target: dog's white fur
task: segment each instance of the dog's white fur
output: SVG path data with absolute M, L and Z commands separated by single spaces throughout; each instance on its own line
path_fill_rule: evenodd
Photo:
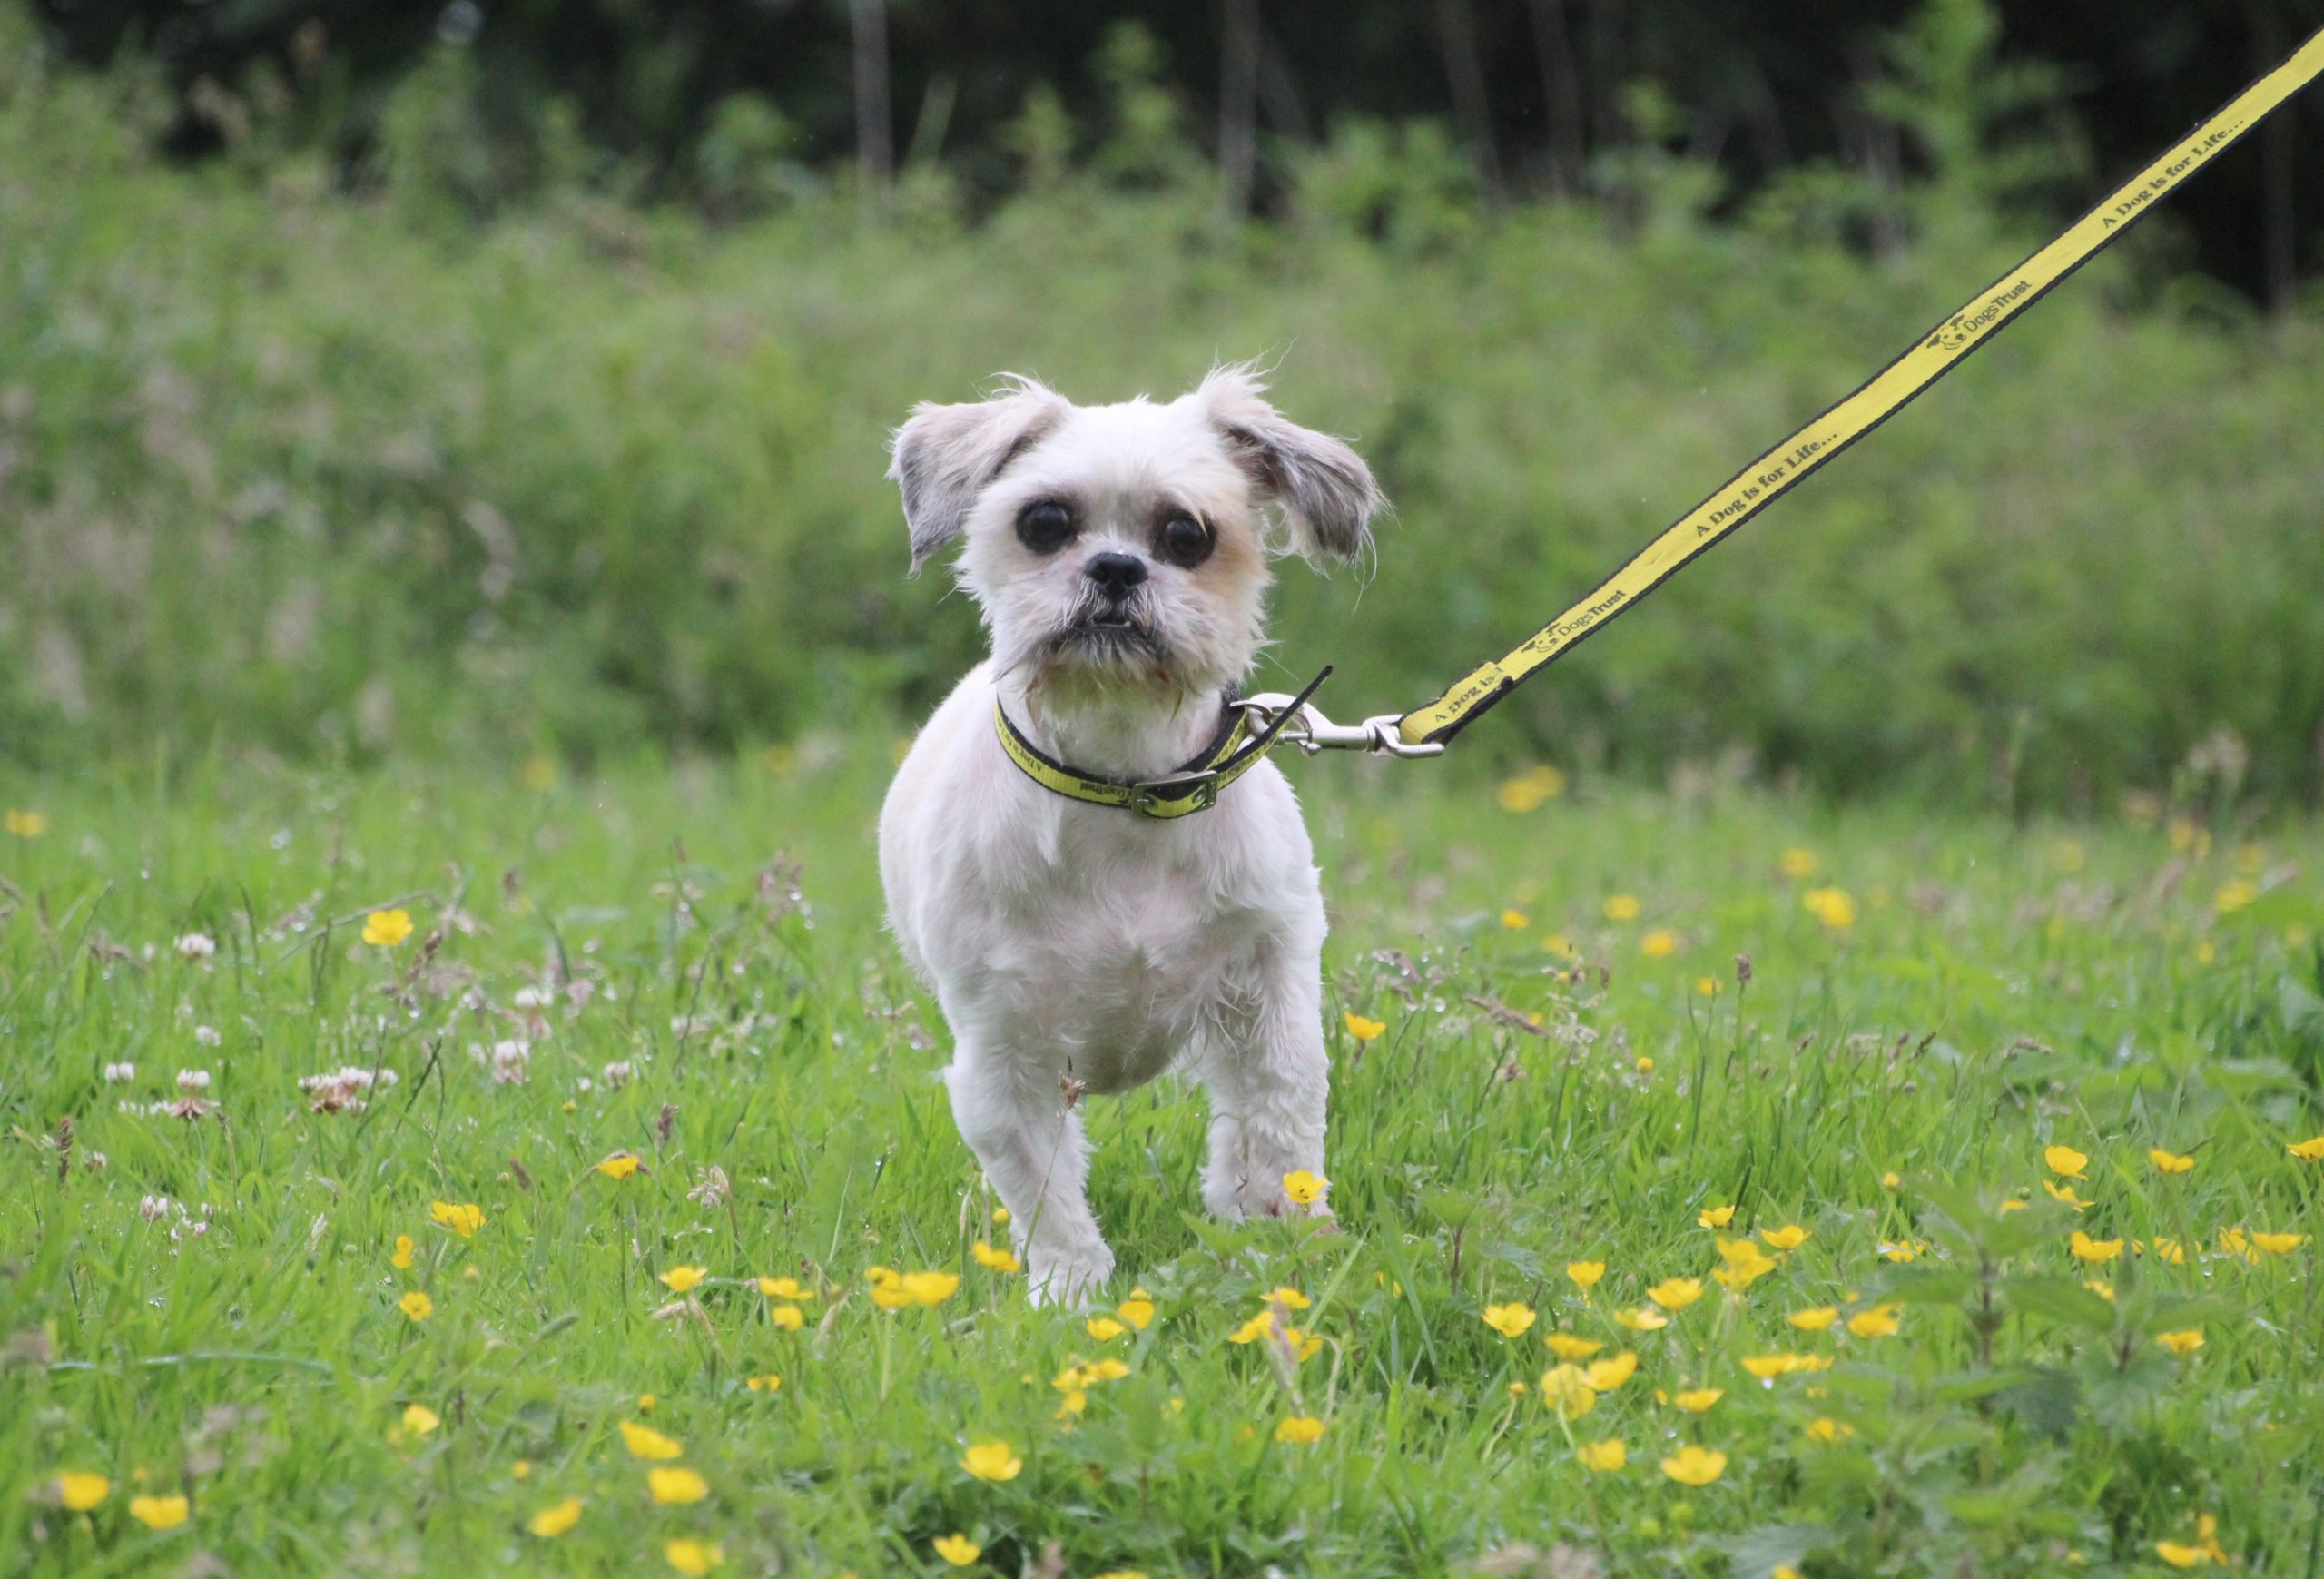
M 1289 784 L 1265 762 L 1224 790 L 1215 808 L 1168 822 L 1060 797 L 1021 775 L 995 739 L 994 701 L 1050 756 L 1114 778 L 1166 775 L 1204 750 L 1261 646 L 1269 558 L 1286 545 L 1313 558 L 1361 555 L 1380 494 L 1353 449 L 1278 417 L 1248 369 L 1224 368 L 1180 400 L 1083 408 L 1028 380 L 981 403 L 919 406 L 892 447 L 916 566 L 960 537 L 959 578 L 981 608 L 995 655 L 967 676 L 919 735 L 895 778 L 880 819 L 881 864 L 892 927 L 913 967 L 931 984 L 955 1039 L 948 1081 L 957 1124 L 1005 1207 L 1037 1300 L 1081 1299 L 1110 1276 L 1114 1260 L 1086 1197 L 1088 1160 L 1076 1098 L 1136 1087 L 1178 1061 L 1208 1087 L 1212 1126 L 1201 1193 L 1210 1210 L 1230 1219 L 1288 1210 L 1280 1179 L 1295 1169 L 1324 1173 L 1327 1062 L 1321 1021 L 1321 960 L 1326 923 L 1312 848 Z M 1137 555 L 1148 577 L 1119 608 L 1104 607 L 1084 569 L 1100 551 Z M 1044 500 L 1068 505 L 1078 532 L 1064 548 L 1043 555 L 1019 538 L 1019 513 Z M 1209 558 L 1184 568 L 1160 548 L 1161 522 L 1190 515 L 1215 534 Z M 1093 611 L 1115 615 L 1110 628 L 1091 628 Z

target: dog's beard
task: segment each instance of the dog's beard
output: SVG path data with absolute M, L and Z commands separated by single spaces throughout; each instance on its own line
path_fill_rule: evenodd
M 1125 675 L 1167 676 L 1175 668 L 1173 646 L 1161 630 L 1149 598 L 1138 595 L 1118 602 L 1094 596 L 1080 597 L 1039 642 L 1034 656 L 1041 668 L 1068 667 Z

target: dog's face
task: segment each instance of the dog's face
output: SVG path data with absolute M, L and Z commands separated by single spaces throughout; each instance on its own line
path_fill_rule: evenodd
M 1083 408 L 1029 380 L 980 404 L 920 406 L 895 438 L 891 472 L 901 487 L 915 567 L 956 538 L 965 538 L 959 572 L 991 628 L 996 658 L 1057 699 L 1126 689 L 1161 695 L 1202 693 L 1231 683 L 1246 670 L 1261 646 L 1269 558 L 1286 544 L 1313 558 L 1353 559 L 1368 545 L 1368 519 L 1382 501 L 1367 467 L 1344 443 L 1285 421 L 1261 397 L 1262 387 L 1246 370 L 1222 369 L 1177 401 Z

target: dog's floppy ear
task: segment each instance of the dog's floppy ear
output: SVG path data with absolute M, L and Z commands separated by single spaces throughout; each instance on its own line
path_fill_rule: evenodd
M 909 532 L 914 574 L 934 554 L 959 536 L 973 501 L 1018 453 L 1053 429 L 1069 408 L 1064 398 L 1031 380 L 1012 376 L 1005 380 L 1006 391 L 984 401 L 956 404 L 921 403 L 893 438 L 889 474 L 900 486 Z
M 1349 446 L 1336 439 L 1300 427 L 1281 417 L 1263 397 L 1265 386 L 1246 366 L 1215 368 L 1193 397 L 1224 435 L 1257 483 L 1285 517 L 1302 557 L 1350 560 L 1360 557 L 1370 544 L 1369 521 L 1386 503 L 1365 463 Z

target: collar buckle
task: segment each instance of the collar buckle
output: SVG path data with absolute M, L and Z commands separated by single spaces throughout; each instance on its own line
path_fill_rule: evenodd
M 1177 775 L 1131 784 L 1129 807 L 1147 816 L 1175 816 L 1216 807 L 1219 793 L 1219 779 L 1216 771 L 1206 769 L 1196 773 Z

